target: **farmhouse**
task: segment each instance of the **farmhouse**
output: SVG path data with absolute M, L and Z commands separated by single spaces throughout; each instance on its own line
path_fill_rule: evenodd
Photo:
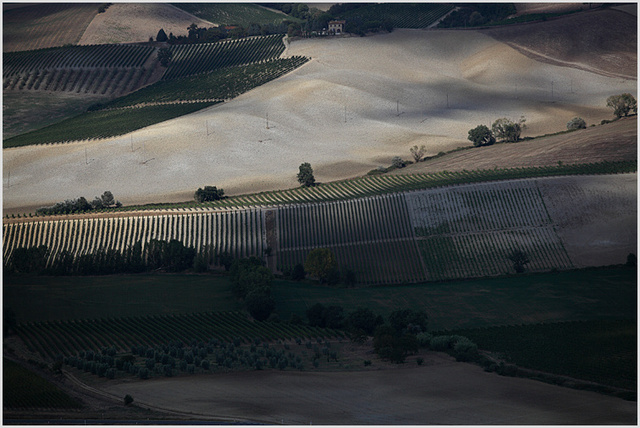
M 345 20 L 338 20 L 334 21 L 329 21 L 328 24 L 328 30 L 330 34 L 340 34 L 344 32 L 344 26 L 346 22 Z

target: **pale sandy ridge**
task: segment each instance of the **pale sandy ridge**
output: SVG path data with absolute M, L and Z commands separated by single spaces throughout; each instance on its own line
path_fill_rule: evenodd
M 156 38 L 158 31 L 162 28 L 168 36 L 171 32 L 176 36 L 188 34 L 187 28 L 193 23 L 201 27 L 211 27 L 215 24 L 192 15 L 168 3 L 114 3 L 103 13 L 97 15 L 86 29 L 78 44 L 83 45 L 117 43 L 126 43 L 147 42 L 150 37 Z
M 362 174 L 380 165 L 389 165 L 393 156 L 409 157 L 409 146 L 425 144 L 430 155 L 468 144 L 467 130 L 480 124 L 490 125 L 497 117 L 527 118 L 527 135 L 538 135 L 565 129 L 567 120 L 580 115 L 590 124 L 612 116 L 604 101 L 611 93 L 636 92 L 637 82 L 597 75 L 585 71 L 537 62 L 476 31 L 441 31 L 397 30 L 392 33 L 368 37 L 294 41 L 286 53 L 311 57 L 311 61 L 295 71 L 224 104 L 146 128 L 125 136 L 99 141 L 50 146 L 36 146 L 4 150 L 4 205 L 8 208 L 49 204 L 83 195 L 91 198 L 109 189 L 125 204 L 191 200 L 195 188 L 215 184 L 231 194 L 295 187 L 298 164 L 310 161 L 318 179 L 323 182 Z M 130 137 L 138 150 L 131 151 Z M 10 187 L 7 172 L 11 170 Z

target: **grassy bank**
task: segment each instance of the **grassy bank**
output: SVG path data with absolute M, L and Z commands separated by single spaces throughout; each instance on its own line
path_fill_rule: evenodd
M 519 367 L 572 377 L 621 388 L 636 390 L 637 376 L 637 328 L 635 319 L 629 320 L 598 320 L 544 324 L 493 327 L 481 329 L 457 330 L 446 333 L 465 336 L 477 344 L 480 349 L 490 351 Z
M 347 313 L 363 305 L 384 316 L 399 308 L 423 309 L 429 314 L 429 329 L 439 330 L 610 318 L 636 318 L 636 270 L 622 267 L 614 267 L 487 279 L 410 285 L 363 288 L 334 288 L 309 282 L 275 281 L 272 288 L 272 295 L 276 302 L 276 311 L 282 320 L 287 320 L 295 313 L 306 319 L 306 309 L 317 303 L 342 306 Z M 213 275 L 126 275 L 97 277 L 59 277 L 19 276 L 7 278 L 4 285 L 4 306 L 14 309 L 18 322 L 170 314 L 198 312 L 240 310 L 241 306 L 232 296 L 228 277 Z

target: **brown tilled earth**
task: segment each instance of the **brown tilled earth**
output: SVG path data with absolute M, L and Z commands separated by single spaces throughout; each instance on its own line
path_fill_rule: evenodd
M 438 424 L 457 425 L 495 425 L 636 424 L 636 403 L 594 393 L 563 388 L 527 379 L 503 377 L 470 364 L 456 362 L 447 355 L 430 352 L 423 355 L 425 365 L 418 367 L 414 362 L 381 370 L 342 372 L 305 372 L 253 371 L 187 378 L 157 379 L 146 381 L 103 385 L 100 389 L 119 398 L 130 393 L 142 408 L 148 403 L 160 410 L 181 412 L 201 419 L 251 421 L 269 424 L 405 425 L 409 424 L 432 425 Z
M 481 31 L 534 59 L 556 65 L 572 67 L 609 76 L 631 79 L 637 79 L 637 16 L 618 10 L 609 9 L 583 12 L 539 23 L 509 26 Z
M 565 164 L 592 163 L 590 162 L 632 160 L 637 159 L 637 116 L 622 119 L 618 121 L 568 133 L 514 143 L 496 144 L 491 146 L 469 149 L 414 164 L 402 169 L 393 171 L 392 174 L 427 173 L 446 170 L 451 171 L 519 167 L 558 165 L 559 160 Z

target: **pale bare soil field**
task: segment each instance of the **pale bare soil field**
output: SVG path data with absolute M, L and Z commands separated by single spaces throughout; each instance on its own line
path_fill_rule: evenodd
M 231 194 L 295 187 L 297 168 L 302 162 L 311 162 L 318 182 L 358 176 L 380 165 L 389 165 L 393 155 L 408 157 L 410 146 L 425 144 L 430 155 L 469 144 L 467 131 L 481 123 L 489 125 L 498 117 L 527 118 L 526 136 L 566 130 L 566 122 L 575 116 L 581 116 L 590 124 L 613 116 L 604 101 L 611 94 L 636 91 L 637 81 L 606 77 L 582 70 L 534 61 L 505 44 L 476 31 L 444 31 L 400 30 L 378 36 L 293 41 L 284 54 L 310 56 L 313 60 L 293 72 L 226 103 L 112 139 L 51 146 L 36 146 L 4 150 L 4 208 L 9 209 L 47 205 L 69 198 L 98 195 L 109 189 L 123 204 L 190 200 L 198 187 L 215 184 Z M 131 140 L 138 150 L 131 151 Z
M 594 393 L 563 388 L 531 380 L 505 377 L 485 372 L 478 366 L 457 362 L 444 354 L 426 353 L 423 367 L 396 367 L 380 370 L 341 372 L 281 372 L 269 371 L 232 373 L 188 378 L 158 379 L 115 384 L 111 383 L 95 387 L 117 397 L 130 394 L 140 407 L 150 406 L 154 410 L 174 411 L 194 418 L 252 421 L 270 424 L 313 424 L 370 425 L 403 424 L 493 425 L 636 424 L 636 403 Z
M 79 44 L 84 45 L 114 43 L 124 43 L 147 42 L 150 37 L 156 38 L 158 31 L 162 28 L 168 36 L 171 32 L 176 36 L 189 34 L 187 29 L 193 22 L 200 27 L 211 27 L 217 25 L 194 16 L 167 3 L 114 3 L 103 13 L 98 15 L 93 19 L 80 39 Z
M 637 16 L 626 12 L 627 8 L 623 6 L 623 10 L 601 10 L 578 13 L 545 22 L 515 26 L 507 26 L 483 31 L 487 34 L 503 42 L 536 60 L 549 62 L 553 64 L 578 68 L 606 75 L 628 79 L 637 79 Z M 598 19 L 598 25 L 594 25 L 594 19 Z

